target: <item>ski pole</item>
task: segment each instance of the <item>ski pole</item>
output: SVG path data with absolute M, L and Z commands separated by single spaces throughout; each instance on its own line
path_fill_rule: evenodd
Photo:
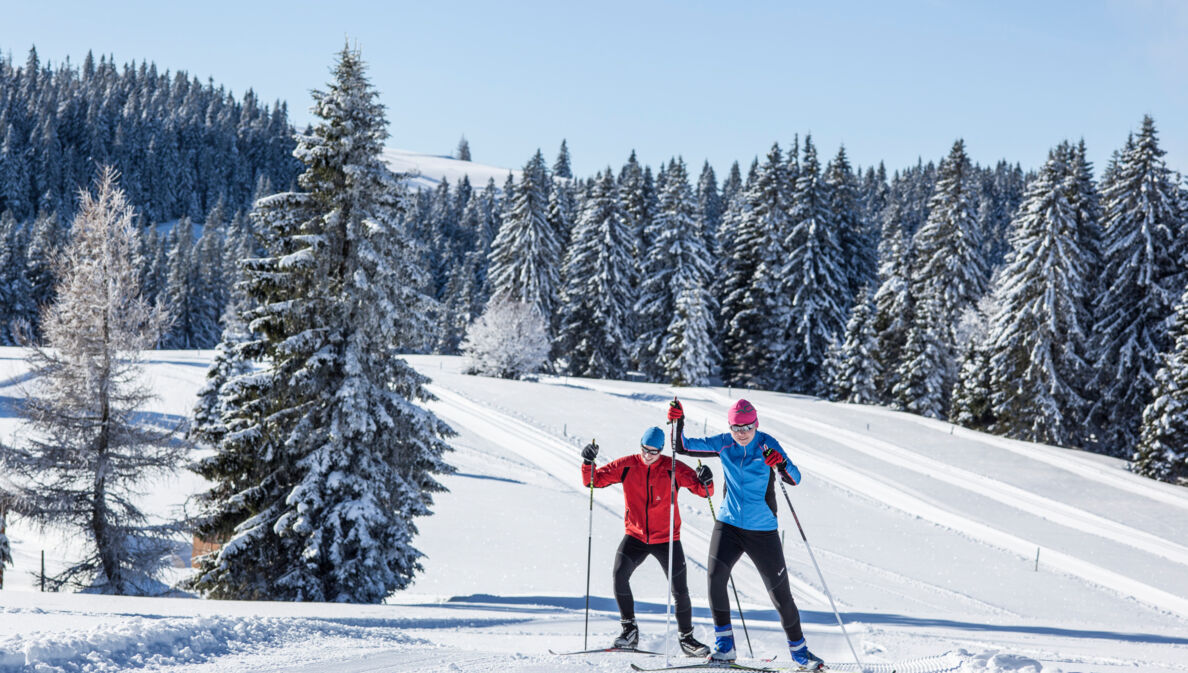
M 776 472 L 775 476 L 795 521 L 801 536 L 827 596 L 839 625 L 858 666 L 862 672 L 866 670 L 854 647 L 838 611 L 836 605 L 819 566 L 787 492 L 785 485 L 777 470 L 773 466 L 771 469 Z M 764 446 L 765 452 L 771 450 Z
M 592 462 L 590 473 L 589 523 L 588 528 L 588 544 L 587 567 L 585 611 L 585 630 L 583 644 L 583 649 L 588 649 L 588 630 L 589 620 L 590 586 L 592 551 L 592 527 L 595 468 L 595 466 Z M 596 446 L 596 440 L 592 439 L 591 444 Z
M 728 579 L 735 599 L 736 606 L 748 645 L 749 655 L 752 659 L 754 657 L 753 650 L 741 605 L 735 584 L 731 573 Z M 706 499 L 710 509 L 713 521 L 717 524 L 716 513 L 711 497 L 707 495 Z M 698 463 L 699 468 L 702 464 L 699 458 Z
M 670 429 L 671 457 L 670 474 L 671 478 L 670 491 L 670 510 L 668 556 L 668 560 L 666 568 L 668 579 L 668 597 L 666 603 L 666 613 L 665 664 L 669 666 L 669 652 L 671 647 L 669 609 L 673 602 L 673 577 L 674 573 L 673 564 L 674 528 L 676 492 L 675 477 L 676 468 L 675 453 L 676 439 L 674 421 L 669 421 Z

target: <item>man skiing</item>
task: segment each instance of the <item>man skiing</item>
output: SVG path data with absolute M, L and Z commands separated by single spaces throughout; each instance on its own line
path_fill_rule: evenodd
M 758 429 L 757 412 L 747 400 L 739 399 L 726 414 L 731 432 L 704 438 L 684 438 L 683 406 L 675 399 L 669 404 L 668 419 L 676 422 L 676 453 L 699 457 L 718 457 L 722 462 L 725 495 L 710 542 L 708 566 L 709 599 L 715 625 L 716 646 L 709 657 L 711 662 L 729 662 L 736 659 L 727 591 L 727 585 L 733 566 L 745 552 L 758 570 L 778 613 L 787 638 L 793 660 L 805 670 L 823 670 L 824 662 L 808 650 L 803 634 L 798 610 L 792 597 L 776 518 L 775 473 L 788 484 L 795 485 L 801 481 L 800 472 L 774 438 Z
M 640 453 L 618 458 L 599 468 L 593 466 L 599 448 L 593 442 L 583 449 L 583 486 L 600 488 L 622 482 L 625 505 L 625 534 L 618 548 L 613 569 L 614 589 L 621 616 L 622 631 L 612 645 L 617 648 L 635 649 L 640 641 L 634 614 L 634 602 L 628 579 L 647 556 L 655 557 L 668 576 L 670 506 L 675 507 L 676 496 L 672 493 L 672 471 L 674 464 L 676 489 L 683 487 L 703 497 L 713 494 L 713 476 L 708 467 L 699 466 L 697 470 L 661 454 L 665 443 L 665 433 L 658 427 L 651 427 L 642 435 Z M 680 509 L 671 512 L 673 533 L 671 537 L 673 570 L 671 581 L 681 649 L 687 656 L 707 656 L 710 648 L 694 638 L 691 603 L 688 590 L 685 556 L 680 541 Z

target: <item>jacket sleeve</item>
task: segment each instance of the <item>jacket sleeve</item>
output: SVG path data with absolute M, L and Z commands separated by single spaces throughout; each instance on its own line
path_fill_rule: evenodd
M 622 482 L 630 467 L 624 458 L 619 458 L 601 467 L 594 468 L 589 464 L 583 462 L 582 468 L 583 482 L 584 487 L 590 487 L 591 473 L 593 471 L 594 487 L 600 488 Z
M 800 471 L 796 465 L 790 459 L 787 453 L 774 438 L 768 437 L 764 443 L 764 448 L 770 448 L 779 452 L 784 459 L 784 463 L 776 470 L 783 481 L 791 485 L 797 485 L 802 479 Z
M 678 487 L 684 487 L 694 493 L 702 497 L 709 497 L 713 495 L 713 481 L 708 486 L 702 485 L 696 476 L 696 472 L 689 466 L 678 461 L 674 461 L 676 468 L 676 480 Z
M 719 457 L 722 445 L 717 437 L 697 438 L 688 438 L 683 435 L 683 423 L 679 423 L 677 430 L 677 440 L 675 450 L 677 454 L 695 457 Z

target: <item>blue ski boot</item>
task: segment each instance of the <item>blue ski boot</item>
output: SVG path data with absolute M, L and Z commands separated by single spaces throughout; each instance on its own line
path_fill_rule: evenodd
M 733 662 L 737 658 L 732 630 L 731 626 L 727 625 L 725 626 L 715 626 L 715 646 L 708 658 L 709 663 Z
M 802 639 L 796 642 L 788 641 L 793 661 L 805 671 L 820 671 L 825 669 L 825 665 L 822 659 L 810 652 L 807 647 L 805 640 Z

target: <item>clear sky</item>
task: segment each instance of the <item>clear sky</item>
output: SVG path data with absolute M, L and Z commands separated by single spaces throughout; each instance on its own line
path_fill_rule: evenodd
M 988 164 L 1002 158 L 1034 168 L 1060 140 L 1084 138 L 1098 171 L 1147 113 L 1155 118 L 1170 166 L 1188 173 L 1188 2 L 1177 0 L 769 2 L 674 1 L 398 2 L 325 1 L 71 2 L 44 0 L 0 3 L 0 48 L 21 65 L 31 44 L 44 61 L 80 63 L 89 48 L 121 62 L 145 60 L 225 85 L 239 96 L 250 86 L 263 100 L 285 99 L 298 126 L 311 120 L 309 90 L 324 87 L 335 54 L 348 39 L 360 48 L 389 114 L 392 147 L 437 154 L 450 154 L 465 133 L 475 161 L 520 168 L 539 146 L 552 163 L 562 138 L 567 139 L 576 173 L 586 176 L 610 164 L 617 169 L 633 148 L 651 166 L 681 154 L 695 174 L 707 158 L 721 177 L 734 159 L 745 167 L 778 140 L 784 148 L 796 133 L 811 133 L 821 155 L 831 157 L 843 142 L 853 163 L 868 166 L 884 159 L 889 170 L 942 157 L 956 138 L 964 138 L 973 160 Z

